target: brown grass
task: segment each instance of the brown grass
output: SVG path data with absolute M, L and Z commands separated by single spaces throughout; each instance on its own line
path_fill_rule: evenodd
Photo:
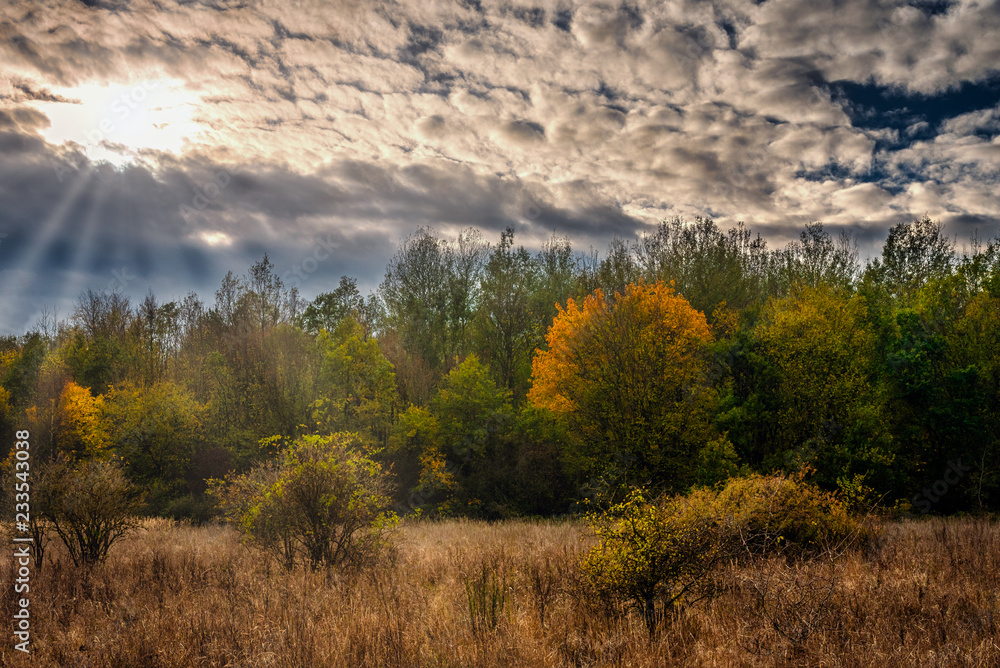
M 14 651 L 9 633 L 0 646 L 0 664 L 15 666 L 350 666 L 1000 666 L 1000 525 L 986 520 L 956 519 L 895 523 L 887 527 L 885 545 L 875 554 L 852 553 L 790 565 L 777 559 L 720 573 L 721 594 L 713 600 L 673 615 L 652 642 L 637 614 L 609 614 L 582 596 L 575 564 L 590 540 L 580 524 L 514 521 L 495 524 L 461 521 L 409 523 L 400 528 L 398 549 L 376 569 L 357 576 L 299 570 L 286 573 L 269 559 L 240 545 L 231 528 L 195 528 L 151 520 L 145 531 L 116 547 L 107 562 L 87 574 L 73 568 L 61 546 L 51 545 L 43 571 L 31 573 L 32 657 Z M 467 584 L 481 582 L 484 571 L 503 588 L 505 603 L 494 627 L 471 620 Z M 15 609 L 13 589 L 4 584 L 0 614 L 10 621 Z M 9 584 L 14 559 L 0 559 L 2 581 Z

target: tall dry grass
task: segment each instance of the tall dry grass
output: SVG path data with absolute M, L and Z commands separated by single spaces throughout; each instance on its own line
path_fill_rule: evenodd
M 61 547 L 51 546 L 42 571 L 31 574 L 32 657 L 14 651 L 11 635 L 0 646 L 0 664 L 15 666 L 352 666 L 1000 666 L 1000 525 L 986 520 L 954 519 L 892 523 L 880 550 L 790 564 L 778 559 L 720 572 L 717 598 L 671 616 L 652 640 L 638 615 L 610 611 L 583 595 L 575 564 L 590 542 L 580 524 L 515 521 L 494 524 L 460 521 L 410 523 L 401 527 L 396 550 L 375 569 L 355 575 L 280 569 L 273 561 L 240 545 L 232 529 L 214 526 L 195 528 L 157 521 L 113 550 L 107 562 L 86 573 L 73 568 Z M 15 607 L 13 589 L 4 584 L 0 614 L 11 620 Z M 11 582 L 13 558 L 0 559 L 2 582 Z M 470 593 L 483 593 L 487 611 L 470 602 Z

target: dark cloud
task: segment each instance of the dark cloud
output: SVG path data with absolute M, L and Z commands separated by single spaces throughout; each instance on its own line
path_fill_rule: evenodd
M 57 102 L 73 104 L 79 104 L 82 102 L 78 99 L 70 99 L 59 95 L 55 95 L 43 88 L 38 90 L 34 89 L 29 83 L 23 82 L 16 82 L 12 86 L 23 94 L 14 101 L 29 100 L 34 100 L 48 102 Z

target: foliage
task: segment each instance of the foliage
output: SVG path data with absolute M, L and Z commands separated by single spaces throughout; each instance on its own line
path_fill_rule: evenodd
M 1000 300 L 1000 240 L 972 241 L 960 254 L 939 223 L 923 218 L 893 226 L 878 257 L 860 265 L 854 238 L 814 221 L 786 246 L 771 246 L 742 224 L 725 231 L 709 218 L 667 220 L 633 240 L 616 238 L 605 248 L 580 254 L 566 238 L 552 237 L 536 252 L 515 242 L 513 227 L 490 244 L 472 229 L 450 238 L 423 227 L 401 243 L 377 292 L 362 298 L 355 278 L 316 287 L 320 296 L 306 305 L 266 255 L 241 274 L 227 272 L 209 304 L 193 294 L 161 304 L 151 292 L 137 303 L 116 292 L 84 290 L 66 321 L 46 312 L 33 331 L 0 338 L 0 438 L 24 427 L 31 431 L 33 460 L 46 463 L 64 452 L 82 458 L 121 454 L 127 473 L 146 489 L 152 513 L 204 512 L 204 479 L 249 470 L 271 455 L 261 440 L 276 435 L 283 444 L 313 431 L 355 431 L 373 458 L 398 475 L 393 497 L 400 509 L 487 517 L 564 512 L 582 499 L 617 501 L 635 484 L 673 492 L 722 482 L 734 474 L 814 467 L 816 483 L 860 507 L 875 499 L 925 512 L 990 511 L 1000 507 Z
M 526 512 L 548 513 L 565 508 L 564 446 L 567 440 L 564 429 L 548 413 L 526 406 L 517 411 L 511 404 L 509 391 L 496 387 L 489 371 L 473 354 L 446 375 L 429 406 L 422 408 L 412 406 L 401 415 L 391 437 L 389 449 L 405 495 L 397 497 L 404 510 L 443 515 L 457 514 L 494 519 Z
M 539 334 L 531 297 L 539 280 L 534 260 L 524 247 L 513 248 L 513 228 L 508 228 L 502 233 L 500 242 L 490 253 L 484 268 L 476 317 L 473 325 L 477 346 L 485 355 L 497 385 L 506 388 L 522 399 L 526 391 L 531 369 L 531 353 L 537 345 Z
M 723 483 L 734 477 L 750 474 L 747 465 L 739 465 L 739 458 L 732 443 L 728 440 L 728 434 L 707 443 L 698 451 L 695 473 L 695 481 L 698 486 L 713 486 L 719 483 Z
M 64 544 L 76 566 L 89 566 L 104 561 L 113 545 L 138 528 L 142 501 L 140 492 L 126 477 L 119 461 L 112 459 L 93 459 L 77 462 L 62 458 L 41 469 L 32 490 L 32 498 L 43 500 L 36 510 L 52 527 Z
M 617 485 L 649 481 L 666 489 L 683 489 L 692 479 L 688 463 L 700 445 L 712 436 L 709 421 L 711 393 L 705 382 L 706 363 L 705 346 L 713 340 L 704 315 L 695 310 L 666 283 L 637 283 L 608 300 L 600 290 L 587 297 L 580 308 L 572 298 L 560 311 L 547 335 L 548 350 L 538 350 L 533 365 L 533 386 L 528 396 L 533 405 L 566 415 L 571 425 L 579 432 L 594 471 L 618 479 Z
M 70 380 L 65 386 L 60 397 L 57 419 L 57 437 L 61 444 L 61 451 L 75 459 L 87 459 L 105 454 L 110 442 L 107 427 L 103 419 L 104 396 L 93 396 L 89 389 L 82 387 Z
M 756 474 L 732 479 L 719 491 L 703 489 L 692 492 L 692 498 L 701 499 L 712 507 L 712 513 L 719 518 L 724 518 L 728 526 L 739 535 L 744 546 L 757 555 L 776 552 L 792 557 L 817 554 L 826 550 L 866 544 L 877 537 L 869 524 L 849 512 L 848 506 L 836 496 L 805 480 L 807 469 L 793 475 L 783 474 L 762 475 Z
M 345 566 L 357 568 L 368 562 L 386 546 L 390 530 L 396 522 L 395 514 L 388 511 L 387 480 L 379 465 L 354 449 L 359 444 L 356 434 L 340 433 L 327 436 L 302 436 L 286 448 L 279 462 L 262 464 L 246 474 L 228 477 L 226 483 L 217 482 L 214 492 L 221 502 L 225 513 L 237 526 L 247 541 L 273 553 L 290 569 L 297 561 L 306 563 L 313 569 Z
M 370 434 L 376 444 L 385 447 L 396 408 L 397 396 L 394 369 L 374 339 L 365 338 L 361 325 L 351 316 L 345 316 L 332 333 L 322 333 L 319 338 L 320 346 L 326 351 L 319 376 L 327 392 L 313 404 L 313 415 L 318 429 L 325 432 L 348 431 Z
M 377 329 L 380 316 L 380 306 L 374 295 L 364 298 L 357 287 L 357 280 L 343 275 L 338 286 L 334 291 L 318 295 L 305 309 L 299 319 L 305 331 L 317 335 L 322 329 L 332 333 L 345 318 L 352 317 L 362 328 L 366 340 Z
M 422 228 L 403 241 L 397 253 L 390 261 L 379 292 L 386 308 L 386 325 L 398 333 L 404 348 L 413 352 L 434 369 L 448 368 L 454 357 L 465 354 L 467 329 L 473 317 L 480 274 L 485 253 L 485 244 L 477 231 L 470 229 L 462 233 L 453 244 L 439 240 L 430 228 Z
M 634 489 L 624 501 L 590 517 L 590 524 L 600 543 L 586 555 L 581 564 L 588 585 L 595 594 L 614 605 L 624 603 L 639 609 L 651 635 L 666 611 L 678 604 L 689 604 L 714 594 L 712 573 L 719 564 L 778 553 L 790 558 L 818 554 L 825 551 L 841 552 L 848 547 L 866 546 L 877 537 L 873 528 L 851 515 L 836 497 L 803 480 L 802 474 L 791 477 L 783 475 L 762 476 L 754 474 L 744 478 L 733 478 L 721 489 L 699 488 L 686 495 L 650 499 L 644 490 Z
M 741 223 L 727 232 L 722 231 L 712 219 L 700 218 L 688 223 L 679 218 L 661 222 L 654 232 L 641 238 L 636 245 L 635 260 L 642 270 L 641 275 L 648 281 L 672 282 L 679 293 L 684 295 L 694 308 L 705 313 L 712 313 L 719 304 L 726 303 L 741 309 L 749 307 L 773 293 L 777 287 L 776 266 L 780 258 L 770 256 L 764 241 L 758 234 L 755 238 Z
M 122 459 L 129 476 L 147 490 L 147 499 L 153 506 L 153 511 L 160 511 L 167 498 L 186 492 L 185 479 L 195 452 L 204 436 L 202 424 L 204 409 L 182 386 L 167 382 L 161 382 L 147 388 L 140 388 L 130 384 L 112 387 L 104 399 L 102 412 L 111 447 Z
M 621 503 L 591 517 L 590 525 L 601 542 L 582 560 L 582 568 L 587 582 L 594 592 L 613 603 L 622 602 L 635 607 L 641 612 L 650 635 L 654 633 L 664 613 L 676 604 L 690 604 L 710 594 L 709 576 L 716 565 L 734 555 L 738 545 L 737 536 L 720 523 L 708 498 L 701 494 L 690 498 L 679 496 L 651 501 L 641 490 L 635 490 Z
M 757 450 L 765 467 L 784 467 L 793 470 L 804 464 L 812 464 L 823 471 L 822 481 L 831 486 L 838 477 L 862 472 L 883 484 L 891 479 L 895 455 L 880 402 L 882 398 L 881 387 L 873 382 L 876 339 L 865 325 L 867 306 L 862 298 L 845 298 L 826 285 L 816 288 L 803 287 L 787 297 L 769 302 L 754 331 L 756 361 L 767 373 L 758 375 L 760 382 L 755 392 L 765 405 L 775 406 L 773 411 L 760 411 L 756 417 L 765 431 Z
M 942 225 L 925 216 L 910 223 L 899 223 L 890 230 L 880 257 L 871 263 L 868 272 L 874 280 L 882 285 L 895 297 L 904 301 L 910 299 L 931 278 L 944 275 L 950 271 L 955 261 L 955 254 L 953 244 L 943 233 Z

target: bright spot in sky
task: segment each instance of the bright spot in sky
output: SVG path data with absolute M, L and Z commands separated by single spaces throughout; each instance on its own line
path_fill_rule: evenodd
M 180 154 L 185 142 L 201 131 L 202 127 L 191 118 L 199 102 L 198 96 L 184 89 L 182 82 L 168 79 L 151 79 L 130 84 L 99 85 L 87 84 L 69 88 L 53 88 L 54 93 L 80 103 L 37 101 L 33 103 L 51 120 L 51 126 L 42 132 L 46 140 L 57 145 L 70 140 L 84 146 L 89 159 L 95 161 L 105 160 L 119 167 L 133 161 L 135 153 L 142 148 Z
M 231 246 L 232 240 L 230 236 L 222 232 L 218 232 L 204 231 L 199 234 L 199 236 L 203 242 L 210 246 Z

